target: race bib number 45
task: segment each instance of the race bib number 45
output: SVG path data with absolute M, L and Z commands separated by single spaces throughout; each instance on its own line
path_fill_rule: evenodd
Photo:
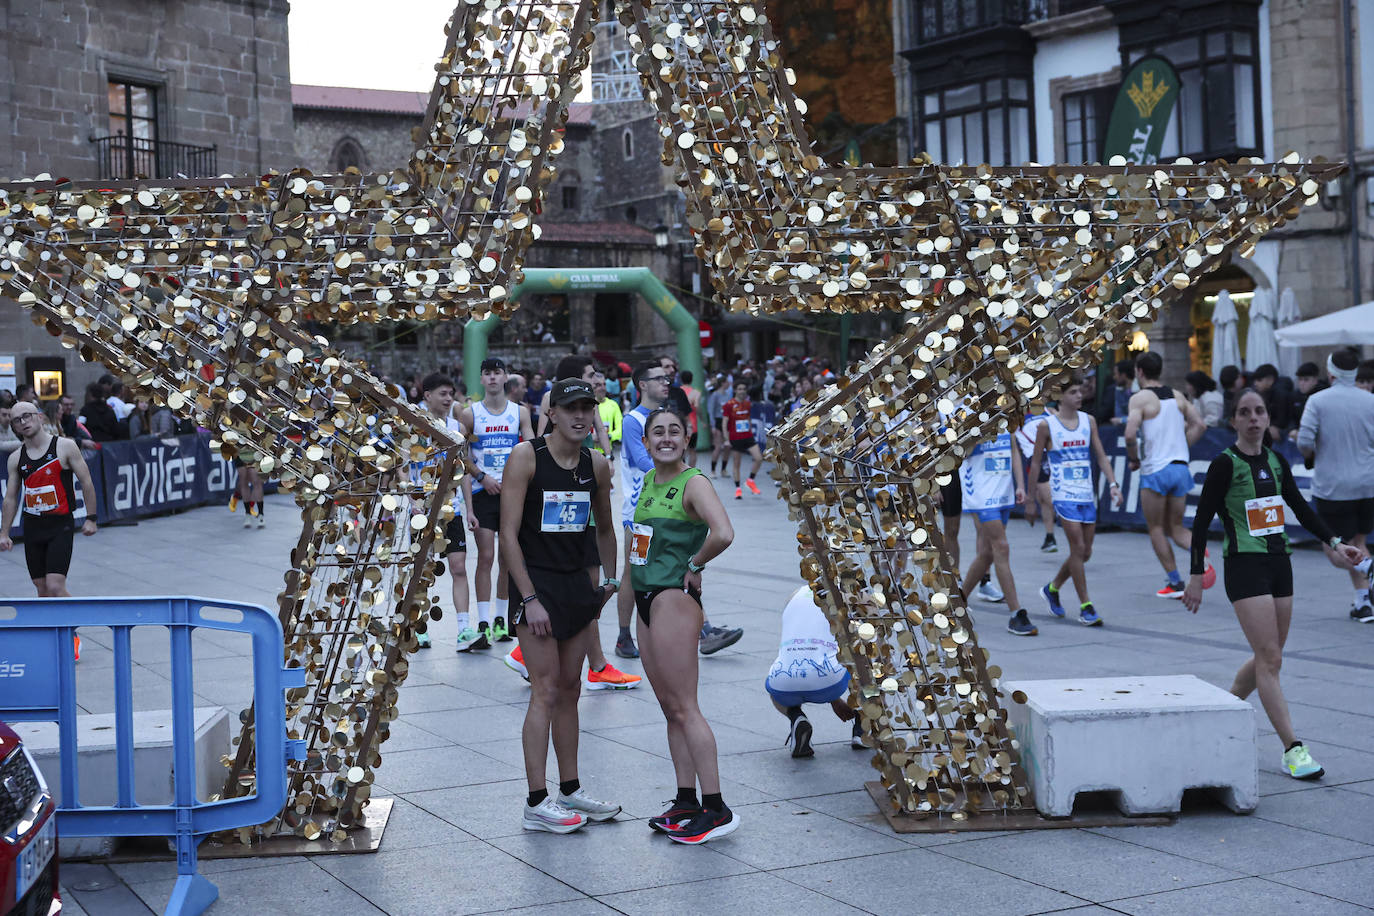
M 586 529 L 590 518 L 591 494 L 583 491 L 570 492 L 552 491 L 544 491 L 541 528 L 542 532 L 581 532 Z
M 1246 501 L 1244 505 L 1249 532 L 1252 536 L 1261 537 L 1281 533 L 1285 527 L 1285 516 L 1282 498 L 1278 496 L 1252 498 Z
M 647 565 L 650 546 L 653 535 L 653 530 L 652 526 L 635 523 L 631 526 L 631 538 L 629 561 L 631 565 L 642 566 Z

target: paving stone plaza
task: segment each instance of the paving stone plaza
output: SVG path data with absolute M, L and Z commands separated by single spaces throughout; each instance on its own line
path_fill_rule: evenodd
M 737 531 L 735 544 L 707 573 L 705 603 L 713 624 L 745 628 L 741 642 L 701 662 L 701 701 L 719 743 L 724 797 L 742 817 L 741 830 L 707 847 L 682 849 L 644 826 L 675 793 L 661 713 L 649 688 L 582 695 L 581 775 L 590 792 L 625 806 L 617 821 L 564 836 L 523 833 L 519 822 L 524 785 L 519 738 L 527 686 L 501 663 L 501 651 L 458 656 L 451 616 L 433 625 L 434 647 L 413 657 L 390 739 L 383 745 L 375 795 L 395 798 L 392 816 L 376 854 L 206 860 L 200 866 L 221 891 L 210 913 L 459 914 L 520 910 L 560 916 L 620 912 L 859 913 L 1357 913 L 1374 908 L 1374 685 L 1374 628 L 1350 622 L 1348 580 L 1313 549 L 1294 553 L 1297 602 L 1282 675 L 1297 731 L 1328 772 L 1318 783 L 1299 783 L 1282 773 L 1279 745 L 1258 705 L 1261 805 L 1247 817 L 1190 794 L 1181 817 L 1169 826 L 975 833 L 893 834 L 861 786 L 874 776 L 867 753 L 849 749 L 847 727 L 822 708 L 811 708 L 817 755 L 796 761 L 783 745 L 787 721 L 771 707 L 761 683 L 777 651 L 781 607 L 799 583 L 794 527 L 766 484 L 763 496 L 735 503 L 717 482 Z M 1010 679 L 1192 674 L 1225 688 L 1249 651 L 1220 586 L 1208 593 L 1199 616 L 1152 595 L 1161 577 L 1145 534 L 1113 532 L 1100 535 L 1087 571 L 1104 628 L 1051 619 L 1038 600 L 1026 602 L 1041 635 L 1029 640 L 1007 634 L 1004 608 L 973 602 L 981 642 Z M 74 595 L 188 594 L 274 605 L 288 551 L 299 530 L 292 500 L 270 496 L 266 530 L 245 530 L 223 507 L 198 509 L 78 539 L 70 582 Z M 175 876 L 174 861 L 109 865 L 64 863 L 62 873 L 67 911 L 101 916 L 161 912 Z M 225 706 L 235 717 L 250 695 L 246 646 L 210 633 L 195 642 L 197 706 Z M 166 639 L 136 639 L 135 697 L 138 709 L 168 709 L 170 667 Z M 109 638 L 86 632 L 77 684 L 83 712 L 111 712 Z M 1033 597 L 1063 557 L 1039 552 L 1042 532 L 1015 520 L 1008 531 L 1020 592 Z M 21 549 L 0 556 L 0 594 L 29 594 Z M 606 648 L 616 636 L 609 617 L 601 627 Z M 963 550 L 972 551 L 972 525 L 965 524 Z

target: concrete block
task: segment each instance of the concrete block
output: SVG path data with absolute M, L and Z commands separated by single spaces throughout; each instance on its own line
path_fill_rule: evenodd
M 1007 682 L 1004 686 L 1008 694 L 1017 689 L 1027 694 L 1026 704 L 1008 703 L 1009 722 L 1019 739 L 1022 757 L 1039 812 L 1046 817 L 1070 817 L 1078 793 L 1104 791 L 1115 793 L 1119 810 L 1128 815 L 1178 813 L 1185 788 L 1217 789 L 1220 801 L 1237 814 L 1254 811 L 1259 798 L 1255 711 L 1248 703 L 1191 675 Z
M 152 710 L 133 713 L 135 802 L 146 805 L 172 803 L 174 758 L 171 710 Z M 77 771 L 80 800 L 84 806 L 113 805 L 117 800 L 114 714 L 78 715 L 77 733 L 78 755 Z M 196 778 L 196 798 L 204 801 L 221 791 L 227 772 L 220 760 L 230 749 L 230 717 L 222 707 L 195 708 Z M 55 800 L 62 802 L 58 731 L 56 723 L 17 723 L 12 725 L 33 755 Z M 113 852 L 113 838 L 61 838 L 61 854 L 64 859 L 88 858 Z

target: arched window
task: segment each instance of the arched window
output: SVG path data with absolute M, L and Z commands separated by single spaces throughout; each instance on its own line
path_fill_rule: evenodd
M 360 143 L 351 136 L 346 136 L 336 143 L 330 157 L 330 164 L 333 172 L 342 172 L 351 166 L 362 170 L 366 169 L 366 157 Z
M 633 147 L 634 145 L 633 133 L 629 128 L 624 130 L 622 137 L 623 156 L 626 161 L 633 159 L 634 153 Z

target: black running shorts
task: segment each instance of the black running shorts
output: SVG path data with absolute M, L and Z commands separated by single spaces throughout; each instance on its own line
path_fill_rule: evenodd
M 467 530 L 462 516 L 457 516 L 445 526 L 445 536 L 448 544 L 441 556 L 445 557 L 457 553 L 466 553 L 467 548 L 466 541 Z
M 1288 554 L 1267 554 L 1251 553 L 1225 558 L 1223 567 L 1226 595 L 1231 602 L 1264 595 L 1271 595 L 1276 598 L 1291 597 L 1294 593 L 1294 583 L 1291 562 Z
M 1344 540 L 1349 540 L 1359 535 L 1367 535 L 1374 531 L 1374 498 L 1351 500 L 1328 500 L 1317 497 L 1314 501 L 1316 511 L 1319 516 L 1335 534 Z
M 42 579 L 47 575 L 55 574 L 67 576 L 72 556 L 75 529 L 70 518 L 66 524 L 39 523 L 35 524 L 25 521 L 22 526 L 26 564 L 32 581 Z
M 472 493 L 471 510 L 480 528 L 499 532 L 500 512 L 500 496 L 491 494 L 483 490 Z
M 672 591 L 684 591 L 679 587 L 663 587 L 644 591 L 638 591 L 634 593 L 635 603 L 638 615 L 644 625 L 650 626 L 651 608 L 654 601 L 661 593 Z M 701 607 L 701 592 L 697 589 L 688 589 L 685 593 Z
M 563 572 L 532 567 L 526 568 L 538 600 L 550 617 L 553 638 L 562 642 L 579 634 L 600 614 L 602 603 L 600 590 L 593 585 L 586 569 Z M 510 623 L 512 628 L 526 624 L 525 609 L 521 603 L 523 597 L 513 577 L 509 577 Z
M 957 518 L 962 512 L 962 486 L 956 473 L 950 483 L 941 487 L 942 502 L 941 513 L 944 518 Z
M 758 444 L 753 436 L 743 439 L 730 440 L 730 446 L 735 452 L 747 453 Z

